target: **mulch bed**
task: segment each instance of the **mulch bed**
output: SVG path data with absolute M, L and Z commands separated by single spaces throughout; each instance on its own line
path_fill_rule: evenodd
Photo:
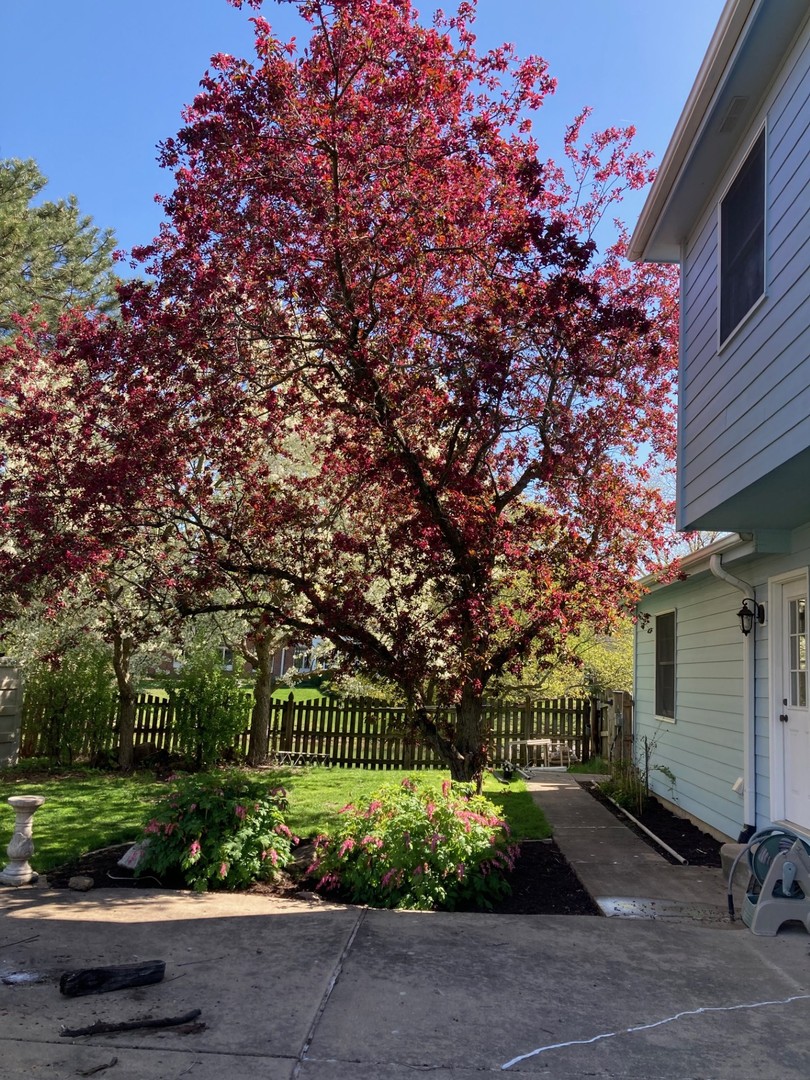
M 721 867 L 720 850 L 721 842 L 701 830 L 689 821 L 672 813 L 654 798 L 650 798 L 640 812 L 635 807 L 629 812 L 661 840 L 685 859 L 690 866 Z M 655 844 L 642 830 L 637 829 L 613 803 L 603 795 L 595 784 L 582 784 L 584 788 L 607 808 L 618 819 L 672 864 L 679 862 L 669 852 Z
M 507 877 L 513 892 L 495 905 L 493 914 L 547 914 L 600 915 L 598 909 L 553 841 L 528 841 L 523 843 L 515 868 Z M 132 889 L 183 888 L 181 879 L 165 877 L 160 881 L 150 876 L 135 878 L 132 872 L 118 866 L 117 862 L 130 845 L 124 844 L 87 854 L 69 864 L 47 871 L 48 886 L 59 889 L 67 888 L 70 877 L 81 875 L 93 878 L 95 887 Z M 642 813 L 634 815 L 666 843 L 684 857 L 690 865 L 720 866 L 720 843 L 685 820 L 676 816 L 652 798 Z M 285 875 L 272 884 L 257 884 L 248 889 L 249 893 L 293 899 L 304 894 L 311 899 L 311 883 Z M 671 862 L 677 862 L 664 849 L 660 849 L 641 831 L 635 829 L 626 817 L 601 795 L 594 784 L 583 784 L 592 796 L 600 800 L 624 824 Z

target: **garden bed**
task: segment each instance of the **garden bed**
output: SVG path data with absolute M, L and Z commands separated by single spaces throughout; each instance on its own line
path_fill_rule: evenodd
M 656 798 L 650 797 L 640 811 L 635 807 L 629 811 L 636 819 L 669 847 L 678 853 L 690 866 L 721 867 L 720 850 L 722 843 L 696 826 L 691 822 L 674 814 L 663 806 Z M 644 841 L 671 863 L 679 862 L 666 849 L 659 846 L 642 830 L 636 828 L 624 813 L 593 783 L 582 783 L 583 787 Z
M 495 905 L 494 914 L 553 914 L 598 915 L 599 911 L 556 846 L 552 841 L 526 841 L 520 845 L 520 854 L 514 870 L 507 876 L 513 892 Z M 160 881 L 151 876 L 136 878 L 132 872 L 118 866 L 118 861 L 130 845 L 124 844 L 90 853 L 62 866 L 51 869 L 46 876 L 50 887 L 60 889 L 67 888 L 71 877 L 79 875 L 93 878 L 95 887 L 133 889 L 184 888 L 180 879 L 164 878 Z M 312 882 L 297 880 L 285 874 L 276 883 L 256 884 L 247 891 L 266 895 L 293 898 L 312 888 Z M 324 899 L 333 899 L 327 893 Z

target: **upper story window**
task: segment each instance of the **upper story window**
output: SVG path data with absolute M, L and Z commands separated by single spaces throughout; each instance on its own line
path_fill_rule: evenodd
M 763 129 L 721 202 L 720 207 L 720 342 L 724 342 L 764 293 L 765 285 L 765 133 Z
M 658 718 L 675 719 L 675 694 L 676 652 L 675 611 L 656 616 L 655 621 L 655 713 Z

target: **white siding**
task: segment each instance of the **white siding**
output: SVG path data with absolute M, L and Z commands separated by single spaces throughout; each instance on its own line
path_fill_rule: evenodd
M 681 394 L 681 524 L 690 524 L 810 446 L 810 275 L 807 271 L 810 246 L 810 214 L 807 210 L 807 192 L 810 187 L 810 30 L 807 26 L 751 129 L 740 139 L 737 151 L 686 246 L 683 295 L 685 338 Z M 766 299 L 718 354 L 717 204 L 765 117 L 767 121 L 767 243 Z M 726 528 L 746 528 L 746 522 L 729 521 Z
M 743 639 L 736 614 L 741 604 L 741 593 L 706 573 L 698 577 L 676 582 L 645 597 L 640 610 L 650 616 L 648 623 L 637 628 L 635 699 L 637 743 L 636 757 L 639 761 L 641 741 L 645 735 L 656 744 L 651 764 L 667 765 L 678 778 L 673 792 L 663 774 L 652 772 L 652 790 L 679 805 L 686 813 L 735 839 L 745 823 L 763 828 L 772 822 L 770 799 L 771 787 L 770 737 L 773 724 L 768 671 L 771 613 L 766 607 L 766 624 L 755 629 L 755 715 L 756 821 L 744 823 L 742 799 L 730 787 L 743 772 Z M 654 720 L 654 633 L 650 633 L 656 612 L 676 611 L 676 719 L 674 724 Z M 810 564 L 810 525 L 792 532 L 790 554 L 761 555 L 727 566 L 730 572 L 750 583 L 759 602 L 767 605 L 769 579 L 805 570 Z
M 704 576 L 694 581 L 678 582 L 645 598 L 641 610 L 651 616 L 647 627 L 639 626 L 637 641 L 635 709 L 636 761 L 643 760 L 642 746 L 645 735 L 652 747 L 650 785 L 656 793 L 680 806 L 687 814 L 736 839 L 742 827 L 742 800 L 731 788 L 743 768 L 742 698 L 743 645 L 736 614 L 740 604 L 739 593 L 723 583 Z M 656 721 L 654 714 L 654 614 L 674 609 L 676 613 L 676 722 Z M 665 766 L 677 777 L 674 787 L 654 766 Z

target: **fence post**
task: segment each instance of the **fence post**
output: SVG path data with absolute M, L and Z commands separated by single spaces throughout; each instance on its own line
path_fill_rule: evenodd
M 592 696 L 587 700 L 588 707 L 587 714 L 583 719 L 582 762 L 588 762 L 593 754 L 598 752 L 597 742 L 599 717 L 598 704 L 596 697 Z
M 521 713 L 521 740 L 527 740 L 532 737 L 531 722 L 532 718 L 533 704 L 532 699 L 526 696 Z
M 16 764 L 20 752 L 23 691 L 21 672 L 11 658 L 1 657 L 0 662 L 0 764 Z
M 629 693 L 623 691 L 622 696 L 622 726 L 623 756 L 625 760 L 632 760 L 633 756 L 634 737 L 633 724 L 634 715 L 633 712 L 633 699 Z
M 293 739 L 293 726 L 295 709 L 294 700 L 294 693 L 291 691 L 287 700 L 285 701 L 282 714 L 282 730 L 280 751 L 291 751 Z

